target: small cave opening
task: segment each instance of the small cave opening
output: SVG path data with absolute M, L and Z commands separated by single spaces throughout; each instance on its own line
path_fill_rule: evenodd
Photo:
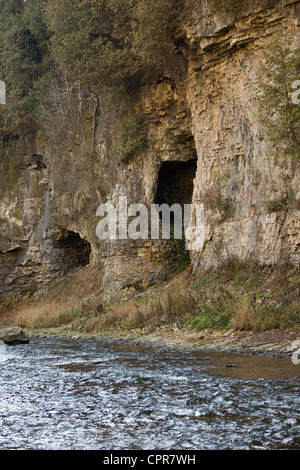
M 79 233 L 68 230 L 62 230 L 57 238 L 54 243 L 54 248 L 56 249 L 57 257 L 57 262 L 61 267 L 64 273 L 68 273 L 74 269 L 81 267 L 86 266 L 90 263 L 91 251 L 91 244 L 86 240 L 80 237 Z
M 191 204 L 192 202 L 194 180 L 197 168 L 197 159 L 192 159 L 187 161 L 167 161 L 163 162 L 160 168 L 158 176 L 158 182 L 155 200 L 155 204 L 167 204 L 171 206 L 174 204 L 179 204 L 183 207 L 184 204 Z
M 194 184 L 194 179 L 196 175 L 197 167 L 197 159 L 191 159 L 187 161 L 167 161 L 163 162 L 159 170 L 157 188 L 155 199 L 155 204 L 161 205 L 166 203 L 170 209 L 172 205 L 179 204 L 182 209 L 182 214 L 184 217 L 184 204 L 192 204 Z M 174 236 L 175 231 L 174 228 L 175 227 L 174 214 L 170 211 L 170 239 L 174 246 L 174 250 L 172 251 L 173 263 L 177 270 L 180 268 L 185 268 L 191 261 L 189 252 L 186 248 L 186 243 L 184 235 L 184 230 L 182 230 L 182 239 L 179 239 Z M 183 228 L 184 219 L 181 222 Z

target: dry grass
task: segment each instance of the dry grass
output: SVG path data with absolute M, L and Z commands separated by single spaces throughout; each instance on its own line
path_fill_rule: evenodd
M 69 307 L 62 303 L 55 302 L 51 303 L 42 303 L 38 305 L 29 305 L 23 308 L 15 315 L 14 319 L 14 323 L 19 325 L 19 326 L 31 329 L 40 328 L 52 328 L 60 326 L 65 324 L 69 324 L 74 317 L 74 311 Z
M 252 329 L 256 319 L 256 313 L 255 308 L 253 302 L 253 297 L 248 294 L 244 294 L 241 299 L 237 301 L 233 308 L 232 318 L 231 319 L 232 327 L 236 330 L 248 330 Z
M 179 322 L 188 313 L 192 311 L 195 306 L 195 299 L 189 289 L 186 277 L 183 272 L 171 281 L 162 285 L 156 289 L 151 290 L 142 294 L 135 295 L 133 298 L 120 300 L 105 306 L 104 310 L 100 315 L 94 316 L 86 320 L 85 325 L 85 331 L 92 332 L 110 329 L 131 330 L 145 328 L 150 331 L 164 324 L 168 324 Z
M 72 330 L 90 333 L 95 333 L 107 330 L 127 330 L 143 329 L 148 333 L 163 325 L 176 325 L 196 330 L 208 329 L 219 330 L 230 328 L 241 330 L 263 331 L 276 328 L 282 330 L 299 324 L 300 314 L 299 310 L 300 280 L 299 273 L 291 270 L 288 265 L 276 268 L 262 267 L 233 259 L 218 268 L 194 277 L 188 268 L 171 279 L 155 287 L 151 287 L 143 292 L 125 290 L 117 293 L 113 300 L 105 302 L 94 272 L 89 273 L 86 269 L 74 274 L 43 296 L 15 310 L 14 323 L 30 329 L 39 328 L 53 328 L 68 324 Z

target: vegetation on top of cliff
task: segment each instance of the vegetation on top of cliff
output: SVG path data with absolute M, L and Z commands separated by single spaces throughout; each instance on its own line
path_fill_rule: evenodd
M 51 51 L 54 56 L 71 74 L 75 78 L 80 80 L 82 85 L 93 91 L 103 87 L 120 86 L 131 80 L 138 80 L 142 77 L 151 76 L 162 73 L 170 54 L 173 50 L 173 39 L 178 24 L 181 0 L 113 0 L 48 0 L 46 15 L 48 26 L 51 32 Z
M 83 0 L 0 0 L 0 78 L 6 82 L 8 106 L 2 106 L 0 110 L 0 141 L 16 135 L 37 131 L 42 122 L 42 128 L 57 122 L 57 115 L 51 123 L 51 106 L 47 108 L 49 104 L 53 104 L 53 89 L 60 92 L 57 106 L 63 114 L 67 112 L 70 98 L 80 106 L 83 100 L 94 101 L 96 94 L 108 88 L 117 90 L 161 77 L 165 74 L 178 73 L 179 68 L 183 63 L 183 56 L 176 53 L 176 45 L 180 39 L 180 27 L 184 10 L 184 0 Z M 216 10 L 238 13 L 249 6 L 245 0 L 209 0 L 209 6 Z M 61 89 L 62 76 L 67 78 L 67 88 Z M 266 5 L 273 5 L 278 0 L 266 0 Z M 71 92 L 75 90 L 79 92 L 77 97 Z M 45 108 L 49 112 L 45 118 Z
M 81 0 L 0 0 L 0 78 L 6 83 L 7 93 L 7 105 L 0 108 L 0 142 L 13 136 L 35 133 L 40 127 L 50 126 L 57 121 L 57 109 L 63 114 L 68 111 L 71 99 L 82 109 L 84 101 L 95 101 L 98 92 L 104 93 L 105 89 L 116 90 L 160 77 L 169 69 L 173 67 L 178 75 L 178 68 L 172 64 L 171 55 L 176 65 L 181 59 L 174 52 L 174 40 L 180 21 L 180 14 L 183 4 L 183 0 Z M 53 111 L 53 89 L 56 94 Z M 51 112 L 55 114 L 55 118 L 51 120 Z M 76 87 L 77 96 L 72 92 Z M 64 80 L 64 90 L 60 88 Z
M 0 143 L 17 134 L 27 133 L 37 128 L 36 122 L 39 105 L 46 93 L 46 85 L 50 62 L 48 43 L 49 39 L 49 32 L 44 20 L 43 8 L 45 4 L 45 0 L 32 0 L 25 2 L 21 0 L 0 0 L 0 78 L 6 83 L 7 95 L 7 106 L 0 106 Z

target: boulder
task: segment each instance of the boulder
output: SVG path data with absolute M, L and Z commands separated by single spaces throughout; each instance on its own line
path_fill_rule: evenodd
M 0 329 L 0 341 L 1 341 L 8 345 L 25 344 L 29 343 L 29 339 L 21 327 L 15 326 L 9 326 L 11 327 L 7 327 Z

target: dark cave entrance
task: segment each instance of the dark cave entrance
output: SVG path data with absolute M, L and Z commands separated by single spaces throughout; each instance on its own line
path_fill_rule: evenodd
M 167 161 L 163 162 L 159 170 L 157 188 L 155 199 L 155 204 L 161 205 L 166 204 L 170 207 L 174 204 L 179 204 L 182 209 L 182 216 L 184 213 L 184 205 L 192 203 L 194 184 L 194 179 L 196 175 L 197 167 L 197 159 L 191 159 L 187 161 Z M 174 254 L 174 264 L 179 268 L 183 268 L 190 264 L 190 254 L 186 247 L 184 236 L 184 230 L 182 230 L 182 239 L 175 239 L 174 234 L 174 217 L 171 211 L 170 223 L 171 227 L 171 241 L 177 245 Z M 182 219 L 182 228 L 183 226 L 183 217 Z
M 156 204 L 161 204 L 165 203 L 170 206 L 176 203 L 181 205 L 183 207 L 184 204 L 192 204 L 193 188 L 193 182 L 196 174 L 197 166 L 197 159 L 192 159 L 184 162 L 172 161 L 166 161 L 162 163 L 158 176 L 158 183 L 155 201 Z
M 91 244 L 86 240 L 80 237 L 79 233 L 68 230 L 62 230 L 57 238 L 54 243 L 54 248 L 56 252 L 57 263 L 61 266 L 61 269 L 65 275 L 66 274 L 71 271 L 77 268 L 81 267 L 86 266 L 90 263 L 91 249 Z

